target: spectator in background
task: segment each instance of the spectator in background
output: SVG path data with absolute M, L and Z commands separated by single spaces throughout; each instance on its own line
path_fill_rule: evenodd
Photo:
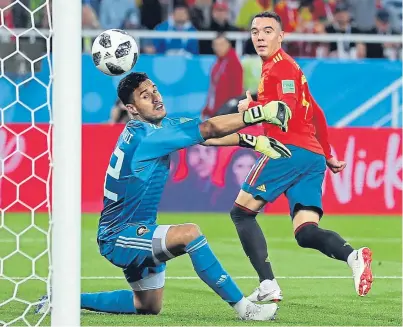
M 365 45 L 366 58 L 387 58 L 393 60 L 397 59 L 398 55 L 398 50 L 400 46 L 398 44 L 386 43 L 369 43 Z M 390 16 L 388 12 L 384 9 L 379 9 L 376 15 L 375 23 L 375 27 L 369 31 L 370 34 L 381 35 L 390 35 L 394 34 L 392 31 L 390 24 Z
M 326 33 L 333 34 L 337 33 L 346 34 L 356 34 L 360 32 L 356 27 L 351 24 L 351 19 L 349 11 L 347 6 L 343 3 L 339 3 L 336 8 L 333 23 L 329 25 L 325 29 Z M 363 44 L 355 44 L 354 42 L 344 41 L 342 44 L 342 49 L 338 49 L 337 43 L 333 42 L 328 45 L 328 54 L 330 57 L 353 58 L 361 58 L 365 56 L 365 50 Z
M 31 22 L 29 13 L 22 7 L 20 3 L 24 5 L 29 8 L 29 0 L 21 0 L 16 3 L 11 7 L 10 7 L 4 11 L 2 16 L 4 16 L 4 22 L 1 18 L 1 23 L 5 26 L 9 28 L 24 28 L 31 27 Z M 9 5 L 15 1 L 9 0 L 0 0 L 0 9 L 4 8 Z
M 102 0 L 100 6 L 100 23 L 103 29 L 109 29 L 116 28 L 120 29 L 131 28 L 135 28 L 140 26 L 140 13 L 138 9 L 134 0 Z
M 239 29 L 229 23 L 229 17 L 230 13 L 228 5 L 226 2 L 217 2 L 213 5 L 212 12 L 212 18 L 211 22 L 209 26 L 207 26 L 206 30 L 215 31 L 220 33 L 230 31 L 239 31 Z M 212 41 L 208 40 L 200 40 L 199 44 L 200 46 L 200 54 L 214 54 L 212 47 Z M 234 43 L 231 44 L 234 46 Z
M 382 8 L 386 10 L 387 10 L 390 15 L 390 20 L 389 18 L 391 28 L 394 33 L 398 34 L 402 34 L 402 29 L 403 25 L 402 20 L 402 7 L 403 5 L 402 0 L 399 1 L 395 0 L 383 0 L 382 3 Z
M 223 34 L 219 34 L 213 41 L 213 48 L 216 55 L 217 59 L 211 71 L 210 83 L 207 98 L 207 103 L 202 112 L 202 116 L 205 118 L 213 117 L 221 107 L 230 99 L 241 95 L 243 91 L 243 69 L 239 59 L 229 40 Z
M 282 21 L 282 25 L 284 32 L 289 33 L 295 32 L 296 30 L 299 19 L 299 11 L 300 1 L 292 0 L 279 0 L 275 6 L 275 11 L 280 17 Z M 299 42 L 288 42 L 284 44 L 284 46 L 287 52 L 292 56 L 299 56 L 299 46 L 300 46 Z M 248 45 L 249 51 L 254 51 L 253 45 L 250 39 Z
M 313 11 L 313 15 L 315 20 L 320 22 L 326 25 L 331 22 L 333 21 L 334 17 L 335 10 L 338 2 L 343 1 L 345 0 L 314 0 L 312 1 Z
M 275 12 L 281 17 L 284 32 L 289 33 L 294 32 L 297 26 L 298 19 L 298 15 L 299 1 L 293 0 L 279 0 L 276 5 L 275 8 Z
M 232 31 L 236 31 L 240 30 L 236 27 L 230 24 L 229 20 L 230 16 L 230 12 L 229 8 L 228 3 L 222 0 L 221 1 L 217 1 L 213 6 L 212 13 L 212 20 L 210 26 L 207 28 L 210 30 L 219 32 Z
M 297 24 L 295 32 L 300 33 L 319 34 L 323 34 L 325 31 L 325 27 L 319 18 L 318 13 L 315 7 L 315 0 L 301 0 L 300 5 L 298 9 L 297 20 Z M 305 57 L 323 57 L 325 52 L 324 48 L 322 44 L 318 42 L 293 42 L 287 45 L 287 52 L 294 56 Z
M 153 39 L 153 50 L 155 53 L 176 54 L 186 53 L 195 54 L 199 53 L 198 39 L 176 38 L 170 38 L 166 37 L 162 39 Z M 167 20 L 156 26 L 155 31 L 185 31 L 189 32 L 196 31 L 195 27 L 192 24 L 189 19 L 189 13 L 187 5 L 184 3 L 177 3 L 174 8 L 172 17 Z
M 239 13 L 241 9 L 244 4 L 245 0 L 227 0 L 230 10 L 230 17 L 229 19 L 230 23 L 236 25 L 236 21 Z
M 249 27 L 251 22 L 251 18 L 258 13 L 265 11 L 273 11 L 274 7 L 274 0 L 245 0 L 243 5 L 240 10 L 236 22 L 236 26 L 246 31 Z
M 101 0 L 82 0 L 82 5 L 84 6 L 86 5 L 91 7 L 94 11 L 97 17 L 99 15 L 100 5 Z M 39 0 L 33 0 L 36 1 L 38 1 Z
M 96 29 L 100 28 L 100 25 L 96 14 L 94 9 L 89 5 L 85 3 L 82 7 L 82 28 L 85 29 Z M 84 52 L 91 52 L 93 41 L 95 39 L 88 37 L 83 37 L 82 42 L 82 47 Z
M 378 0 L 344 0 L 347 5 L 355 26 L 361 33 L 368 33 L 368 31 L 373 30 L 375 26 L 375 20 L 377 9 L 377 4 Z
M 140 0 L 141 2 L 140 11 L 141 15 L 141 25 L 151 30 L 155 28 L 156 26 L 162 22 L 162 8 L 161 4 L 159 0 Z
M 212 17 L 212 8 L 213 0 L 196 0 L 195 4 L 190 8 L 190 13 L 191 21 L 194 27 L 199 30 L 204 30 L 208 29 L 211 24 Z
M 46 27 L 49 25 L 44 25 L 43 22 L 45 16 L 48 17 L 46 5 L 44 8 L 39 10 L 35 12 L 34 17 L 34 22 L 35 26 L 39 28 Z M 45 2 L 42 0 L 28 0 L 29 4 L 29 5 L 26 6 L 33 12 L 41 5 Z M 51 5 L 51 0 L 50 2 L 50 7 Z

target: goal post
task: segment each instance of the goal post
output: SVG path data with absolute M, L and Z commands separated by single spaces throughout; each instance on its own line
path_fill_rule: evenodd
M 51 301 L 51 326 L 80 326 L 80 287 L 81 265 L 81 141 L 82 115 L 81 96 L 82 52 L 81 34 L 82 22 L 82 0 L 53 0 L 52 38 L 53 82 L 52 104 L 53 122 L 53 183 L 52 192 L 53 196 L 52 213 L 52 265 L 51 278 L 52 282 Z

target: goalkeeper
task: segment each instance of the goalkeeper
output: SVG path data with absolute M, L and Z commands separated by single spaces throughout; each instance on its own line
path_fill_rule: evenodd
M 99 223 L 97 239 L 101 255 L 114 265 L 121 268 L 132 290 L 119 290 L 108 292 L 81 294 L 81 308 L 101 312 L 135 314 L 158 314 L 161 310 L 165 277 L 166 261 L 187 253 L 198 276 L 245 320 L 273 320 L 278 307 L 274 304 L 257 305 L 246 299 L 238 287 L 222 266 L 211 250 L 205 237 L 195 224 L 169 225 L 160 225 L 156 223 L 158 205 L 169 173 L 170 155 L 174 151 L 200 143 L 209 146 L 239 145 L 251 148 L 271 157 L 290 156 L 288 149 L 275 140 L 264 136 L 254 137 L 243 134 L 230 134 L 250 125 L 264 121 L 285 127 L 287 122 L 287 106 L 281 106 L 281 118 L 273 117 L 270 108 L 253 108 L 244 112 L 212 118 L 203 122 L 198 119 L 167 119 L 162 97 L 154 83 L 144 73 L 131 73 L 121 80 L 118 87 L 118 93 L 131 118 L 119 138 L 111 158 L 106 174 L 104 193 L 104 206 Z M 48 303 L 45 297 L 38 306 L 37 311 L 44 312 Z
M 355 289 L 359 296 L 364 296 L 369 292 L 372 283 L 371 260 L 371 250 L 365 247 L 355 251 L 338 233 L 320 228 L 318 224 L 323 214 L 322 203 L 322 185 L 327 165 L 334 174 L 345 169 L 346 163 L 332 157 L 328 137 L 326 120 L 322 111 L 311 95 L 305 76 L 295 61 L 280 48 L 284 36 L 280 18 L 275 12 L 263 12 L 254 17 L 251 27 L 251 37 L 257 54 L 261 57 L 263 64 L 257 102 L 253 101 L 248 91 L 245 100 L 239 101 L 238 109 L 241 113 L 253 107 L 256 112 L 258 104 L 265 105 L 266 110 L 271 109 L 272 115 L 276 117 L 276 110 L 281 108 L 285 103 L 291 109 L 292 115 L 288 125 L 281 129 L 271 124 L 263 123 L 265 134 L 274 137 L 287 146 L 292 154 L 292 158 L 282 158 L 274 161 L 264 156 L 260 157 L 248 175 L 230 213 L 237 230 L 242 245 L 260 279 L 260 286 L 247 298 L 253 301 L 278 301 L 282 299 L 282 293 L 273 273 L 269 259 L 265 238 L 256 220 L 257 213 L 268 203 L 273 203 L 282 193 L 287 197 L 296 241 L 301 247 L 315 249 L 332 258 L 346 262 L 352 270 Z M 279 118 L 285 111 L 280 109 L 277 115 Z

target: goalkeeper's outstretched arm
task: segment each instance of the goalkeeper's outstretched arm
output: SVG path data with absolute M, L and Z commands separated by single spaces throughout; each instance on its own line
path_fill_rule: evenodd
M 202 144 L 211 139 L 223 138 L 224 137 L 238 131 L 247 126 L 256 124 L 262 121 L 269 121 L 273 119 L 269 108 L 252 108 L 242 113 L 232 114 L 214 117 L 202 122 L 198 119 L 190 119 L 183 123 L 177 124 L 154 130 L 145 137 L 142 137 L 137 147 L 135 156 L 137 161 L 145 161 L 163 156 L 178 150 L 184 148 L 197 144 Z M 237 145 L 236 141 L 230 136 L 230 145 Z M 264 153 L 263 151 L 258 151 Z
M 260 135 L 261 136 L 255 136 L 247 134 L 239 133 L 235 133 L 221 138 L 213 138 L 206 141 L 202 144 L 206 146 L 238 146 L 246 148 L 250 148 L 267 156 L 271 158 L 276 159 L 282 157 L 288 158 L 291 157 L 291 153 L 289 149 L 284 145 L 280 142 L 273 138 L 268 137 Z

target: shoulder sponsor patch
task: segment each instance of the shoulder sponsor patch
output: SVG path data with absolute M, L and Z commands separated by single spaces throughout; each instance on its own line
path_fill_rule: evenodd
M 282 90 L 283 94 L 290 93 L 294 93 L 296 92 L 295 88 L 295 84 L 294 80 L 283 80 L 281 81 L 282 85 Z

